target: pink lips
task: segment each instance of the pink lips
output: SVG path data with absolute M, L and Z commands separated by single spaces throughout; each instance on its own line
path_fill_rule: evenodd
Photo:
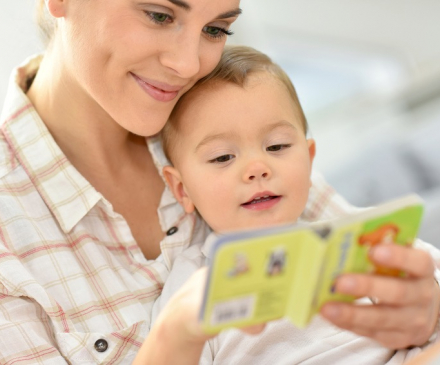
M 252 198 L 245 203 L 241 204 L 243 208 L 251 210 L 264 210 L 269 209 L 275 205 L 281 200 L 281 196 L 276 195 L 269 191 L 265 191 L 263 192 L 257 193 L 252 196 Z
M 164 102 L 168 102 L 176 98 L 179 92 L 183 88 L 180 86 L 175 86 L 166 84 L 151 80 L 148 80 L 141 78 L 135 74 L 131 73 L 131 74 L 140 87 L 149 95 L 153 98 L 158 101 Z

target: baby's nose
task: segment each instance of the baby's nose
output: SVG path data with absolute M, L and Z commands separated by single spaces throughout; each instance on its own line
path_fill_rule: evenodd
M 270 167 L 266 164 L 262 162 L 252 162 L 247 168 L 243 177 L 244 181 L 247 182 L 263 179 L 269 179 L 271 176 L 271 171 Z

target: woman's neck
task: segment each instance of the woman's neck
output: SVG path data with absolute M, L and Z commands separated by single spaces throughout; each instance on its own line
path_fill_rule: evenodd
M 145 141 L 143 137 L 135 136 L 116 123 L 88 94 L 85 89 L 74 80 L 58 58 L 49 51 L 43 59 L 38 72 L 27 94 L 42 119 L 57 143 L 68 159 L 82 172 L 92 169 L 102 170 L 106 175 L 116 173 L 122 161 L 126 161 L 133 153 L 137 154 L 141 143 L 145 147 Z

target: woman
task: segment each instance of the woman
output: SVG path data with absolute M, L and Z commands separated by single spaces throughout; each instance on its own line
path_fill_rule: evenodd
M 239 0 L 157 0 L 150 2 L 127 0 L 45 0 L 40 0 L 56 23 L 45 55 L 30 60 L 17 71 L 15 81 L 10 86 L 1 119 L 0 154 L 0 326 L 0 358 L 2 363 L 133 363 L 196 363 L 206 337 L 199 329 L 196 319 L 204 273 L 198 272 L 169 304 L 154 327 L 149 332 L 151 307 L 163 284 L 174 257 L 198 235 L 204 235 L 206 228 L 195 216 L 184 214 L 166 189 L 158 171 L 165 162 L 159 141 L 153 137 L 163 126 L 177 99 L 198 80 L 214 68 L 220 57 L 230 26 L 240 13 Z M 338 290 L 377 297 L 382 303 L 366 314 L 365 308 L 336 304 L 323 309 L 325 315 L 338 325 L 379 340 L 386 345 L 396 348 L 424 344 L 433 333 L 437 318 L 440 293 L 434 281 L 432 260 L 425 251 L 394 248 L 384 263 L 410 272 L 410 279 L 392 281 L 377 277 L 347 276 L 338 281 Z M 351 209 L 322 182 L 317 182 L 308 213 L 317 217 L 340 215 Z M 413 325 L 408 319 L 415 316 L 419 319 Z

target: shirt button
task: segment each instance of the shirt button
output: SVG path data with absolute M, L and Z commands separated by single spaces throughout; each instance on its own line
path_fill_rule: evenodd
M 96 341 L 94 345 L 96 351 L 99 352 L 105 352 L 108 348 L 108 343 L 107 341 L 103 339 L 100 339 Z
M 178 228 L 176 227 L 171 227 L 166 233 L 167 236 L 170 236 L 174 234 L 178 231 Z

